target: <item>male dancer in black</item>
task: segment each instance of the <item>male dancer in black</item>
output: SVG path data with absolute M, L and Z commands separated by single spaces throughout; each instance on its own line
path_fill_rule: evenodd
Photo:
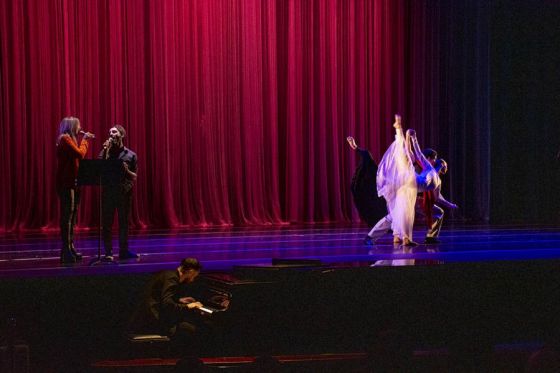
M 100 159 L 122 160 L 123 171 L 119 180 L 113 180 L 113 182 L 103 186 L 102 195 L 102 227 L 105 252 L 104 261 L 112 261 L 112 226 L 116 209 L 118 213 L 119 235 L 119 260 L 138 258 L 138 255 L 130 251 L 128 247 L 128 222 L 132 199 L 132 190 L 134 182 L 137 177 L 137 155 L 132 151 L 124 146 L 123 139 L 126 135 L 125 129 L 120 125 L 114 125 L 109 132 L 109 139 L 104 143 L 103 148 L 99 156 Z
M 361 158 L 359 166 L 356 169 L 351 182 L 351 190 L 355 206 L 360 216 L 368 225 L 373 226 L 381 218 L 387 214 L 387 212 L 385 200 L 377 195 L 376 186 L 377 165 L 370 153 L 367 149 L 358 147 L 354 138 L 349 135 L 346 140 L 351 148 L 359 154 Z

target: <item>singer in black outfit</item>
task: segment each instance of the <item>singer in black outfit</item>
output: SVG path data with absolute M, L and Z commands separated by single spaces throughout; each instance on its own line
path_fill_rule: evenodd
M 99 156 L 100 159 L 114 159 L 122 161 L 123 171 L 120 180 L 115 180 L 107 185 L 103 186 L 102 195 L 102 227 L 105 252 L 104 261 L 113 261 L 112 234 L 112 227 L 115 210 L 118 214 L 119 236 L 119 260 L 139 258 L 137 254 L 129 250 L 128 245 L 128 223 L 132 199 L 132 191 L 134 183 L 137 177 L 137 156 L 133 151 L 124 146 L 123 140 L 126 135 L 125 129 L 120 125 L 114 125 L 109 132 L 109 139 L 104 143 L 103 148 Z

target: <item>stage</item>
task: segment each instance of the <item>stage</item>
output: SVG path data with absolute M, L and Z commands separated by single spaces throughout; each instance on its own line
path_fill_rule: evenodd
M 204 264 L 204 272 L 222 271 L 229 272 L 236 266 L 250 265 L 264 266 L 271 265 L 272 259 L 315 260 L 329 267 L 361 267 L 423 265 L 444 265 L 450 263 L 467 262 L 550 259 L 560 258 L 560 232 L 556 226 L 509 226 L 462 224 L 445 225 L 438 245 L 424 245 L 422 227 L 417 227 L 413 235 L 419 246 L 410 248 L 392 244 L 392 237 L 388 233 L 372 246 L 364 246 L 363 239 L 369 229 L 363 225 L 334 225 L 320 224 L 304 226 L 276 226 L 245 228 L 200 228 L 168 230 L 150 230 L 132 231 L 130 239 L 130 249 L 141 256 L 136 260 L 119 261 L 116 247 L 114 264 L 89 265 L 97 257 L 98 245 L 97 231 L 78 231 L 76 238 L 76 245 L 84 256 L 82 262 L 70 265 L 61 265 L 59 259 L 60 241 L 57 234 L 32 233 L 16 235 L 5 235 L 0 242 L 0 277 L 22 277 L 143 273 L 173 268 L 185 257 L 196 257 Z
M 392 244 L 392 235 L 386 235 L 373 247 L 362 243 L 368 227 L 362 225 L 315 225 L 132 231 L 129 249 L 140 254 L 140 259 L 93 266 L 88 265 L 96 257 L 98 246 L 96 231 L 79 231 L 75 242 L 84 256 L 83 262 L 72 265 L 61 265 L 59 261 L 59 237 L 54 234 L 33 233 L 2 238 L 0 262 L 0 296 L 5 305 L 0 313 L 1 320 L 17 319 L 20 337 L 29 342 L 35 366 L 49 365 L 52 371 L 59 371 L 59 364 L 79 364 L 86 369 L 99 361 L 120 361 L 124 359 L 165 357 L 146 347 L 139 348 L 136 355 L 131 355 L 131 346 L 123 337 L 127 320 L 136 306 L 146 283 L 153 271 L 175 268 L 183 257 L 197 257 L 204 266 L 201 279 L 221 276 L 231 297 L 231 309 L 218 315 L 219 339 L 200 355 L 206 357 L 278 355 L 364 354 L 386 330 L 396 330 L 411 341 L 415 350 L 431 350 L 430 358 L 420 360 L 430 364 L 438 358 L 432 352 L 444 348 L 469 356 L 468 347 L 475 345 L 484 350 L 500 344 L 513 345 L 519 343 L 540 346 L 549 334 L 560 329 L 559 311 L 560 253 L 560 232 L 553 226 L 497 226 L 449 223 L 445 225 L 438 245 L 422 245 L 408 249 Z M 70 345 L 73 355 L 69 360 L 51 359 Z M 532 348 L 515 354 L 520 367 Z M 420 225 L 414 232 L 415 241 L 422 243 L 423 230 Z

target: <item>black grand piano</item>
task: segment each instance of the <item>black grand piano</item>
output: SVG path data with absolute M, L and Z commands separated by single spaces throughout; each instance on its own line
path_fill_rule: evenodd
M 221 354 L 254 354 L 259 352 L 268 353 L 272 351 L 278 353 L 302 352 L 302 348 L 310 352 L 323 351 L 330 345 L 337 345 L 336 326 L 340 308 L 332 308 L 334 298 L 324 296 L 325 293 L 334 295 L 337 291 L 331 289 L 333 268 L 323 265 L 317 261 L 300 261 L 296 264 L 289 262 L 275 261 L 272 265 L 235 267 L 232 273 L 210 273 L 202 275 L 196 281 L 195 297 L 206 306 L 201 311 L 202 315 L 211 319 L 219 336 L 216 347 Z

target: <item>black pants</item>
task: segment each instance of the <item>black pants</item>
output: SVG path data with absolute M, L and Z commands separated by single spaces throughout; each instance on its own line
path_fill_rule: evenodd
M 132 190 L 125 191 L 119 186 L 103 187 L 102 196 L 102 227 L 105 252 L 106 255 L 112 255 L 112 228 L 115 211 L 118 213 L 119 237 L 119 247 L 120 251 L 124 251 L 128 250 L 128 223 L 132 198 Z
M 176 326 L 172 328 L 168 334 L 171 338 L 172 342 L 172 352 L 176 352 L 180 356 L 198 356 L 208 352 L 212 345 L 216 343 L 216 333 L 212 320 L 192 314 L 182 319 Z M 187 315 L 197 311 L 186 311 Z
M 77 219 L 77 212 L 80 196 L 80 192 L 79 188 L 65 188 L 58 191 L 58 194 L 60 202 L 60 231 L 62 242 L 62 250 L 69 250 L 73 242 L 74 233 L 74 229 Z

